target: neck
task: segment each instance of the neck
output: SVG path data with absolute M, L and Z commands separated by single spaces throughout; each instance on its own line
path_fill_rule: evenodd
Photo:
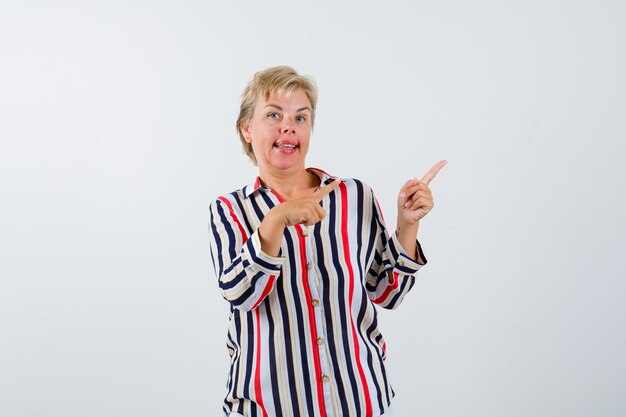
M 260 178 L 263 184 L 275 191 L 286 200 L 302 197 L 311 193 L 320 185 L 321 181 L 316 174 L 306 171 L 303 165 L 286 170 L 266 169 L 260 168 Z

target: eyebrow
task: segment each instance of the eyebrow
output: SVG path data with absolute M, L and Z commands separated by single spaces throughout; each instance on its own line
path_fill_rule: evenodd
M 270 107 L 270 106 L 278 109 L 282 111 L 284 110 L 279 106 L 274 104 L 269 103 L 264 106 L 266 107 Z M 295 112 L 299 112 L 305 110 L 309 110 L 311 113 L 311 109 L 308 107 L 304 107 L 299 109 Z

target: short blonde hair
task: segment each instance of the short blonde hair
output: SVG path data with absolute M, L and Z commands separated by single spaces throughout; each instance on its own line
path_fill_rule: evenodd
M 313 80 L 309 77 L 303 76 L 297 73 L 292 67 L 286 66 L 276 66 L 257 72 L 254 76 L 245 89 L 241 97 L 240 110 L 236 125 L 237 130 L 245 152 L 255 165 L 257 164 L 256 158 L 253 151 L 252 145 L 246 141 L 241 131 L 241 127 L 250 122 L 258 99 L 263 96 L 266 101 L 271 94 L 277 91 L 292 92 L 300 88 L 305 93 L 311 105 L 311 126 L 313 127 L 315 116 L 315 112 L 318 95 L 317 88 Z

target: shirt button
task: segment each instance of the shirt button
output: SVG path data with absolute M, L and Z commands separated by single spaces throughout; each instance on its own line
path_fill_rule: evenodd
M 323 375 L 321 378 L 322 382 L 326 383 L 330 381 L 330 377 L 326 376 L 328 375 Z
M 303 237 L 307 237 L 309 234 L 308 230 L 307 228 L 303 228 L 302 231 L 302 235 Z
M 308 270 L 312 269 L 313 265 L 309 262 L 307 262 L 306 265 L 306 269 Z
M 319 304 L 319 300 L 317 299 L 313 299 L 312 302 L 311 302 L 314 307 L 317 307 Z
M 404 266 L 404 262 L 401 258 L 398 262 L 400 266 Z
M 318 345 L 323 345 L 324 343 L 324 339 L 320 337 L 319 337 L 316 342 L 317 342 Z

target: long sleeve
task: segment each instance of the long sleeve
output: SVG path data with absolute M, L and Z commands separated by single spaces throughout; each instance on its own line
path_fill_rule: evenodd
M 399 241 L 395 232 L 389 234 L 386 228 L 383 216 L 375 196 L 371 191 L 372 212 L 374 217 L 372 222 L 376 235 L 376 243 L 374 259 L 367 273 L 366 288 L 369 298 L 375 303 L 384 308 L 391 309 L 397 308 L 415 283 L 415 276 L 417 272 L 427 261 L 420 244 L 417 240 L 416 245 L 420 258 L 424 260 L 424 264 L 419 264 L 407 254 Z
M 210 213 L 209 227 L 210 231 L 210 247 L 212 260 L 222 295 L 234 308 L 246 311 L 254 310 L 272 290 L 285 262 L 285 257 L 274 257 L 266 254 L 262 251 L 258 229 L 248 236 L 244 226 L 239 218 L 243 214 L 234 212 L 232 202 L 225 197 L 221 197 L 211 203 L 209 207 Z

